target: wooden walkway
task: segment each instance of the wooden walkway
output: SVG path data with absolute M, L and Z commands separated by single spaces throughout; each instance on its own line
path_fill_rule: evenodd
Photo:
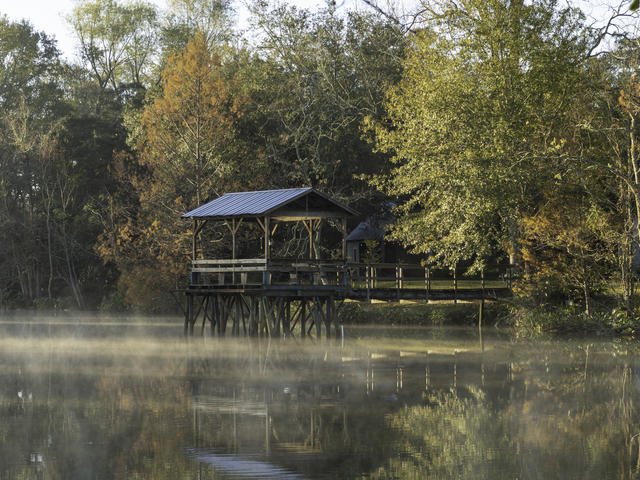
M 379 300 L 388 301 L 411 300 L 434 301 L 483 301 L 509 296 L 511 292 L 506 277 L 487 279 L 482 274 L 478 279 L 458 278 L 454 271 L 449 278 L 433 275 L 430 269 L 417 265 L 385 264 L 360 265 L 341 262 L 251 259 L 247 260 L 198 260 L 194 262 L 189 287 L 176 291 L 186 296 L 185 315 L 185 334 L 194 334 L 196 324 L 201 321 L 201 334 L 210 325 L 211 334 L 284 337 L 291 336 L 338 336 L 337 307 L 346 299 L 364 301 Z

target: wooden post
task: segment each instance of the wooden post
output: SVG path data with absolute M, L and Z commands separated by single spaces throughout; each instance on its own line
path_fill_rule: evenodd
M 321 339 L 322 317 L 322 303 L 320 297 L 314 297 L 312 301 L 314 305 L 313 311 L 314 315 L 314 321 L 316 329 L 316 337 L 319 341 Z
M 264 246 L 265 254 L 265 260 L 268 260 L 270 256 L 270 236 L 271 232 L 269 222 L 270 224 L 270 219 L 269 217 L 265 217 L 264 222 L 264 231 L 265 239 L 264 237 L 265 242 Z
M 193 302 L 192 295 L 187 293 L 186 298 L 185 318 L 184 327 L 184 335 L 187 336 L 188 334 L 188 330 L 190 322 L 191 313 L 193 308 Z
M 372 301 L 371 300 L 370 294 L 371 284 L 371 275 L 372 277 L 371 267 L 367 264 L 365 268 L 366 280 L 367 301 L 368 302 Z
M 273 332 L 273 336 L 278 337 L 280 336 L 282 320 L 283 306 L 283 298 L 277 298 L 275 305 L 275 322 Z
M 327 300 L 326 317 L 327 315 L 327 338 L 329 338 L 331 329 L 333 324 L 335 324 L 335 330 L 336 338 L 340 337 L 339 336 L 339 330 L 337 324 L 338 324 L 337 319 L 335 313 L 335 305 L 333 296 L 329 296 Z
M 429 267 L 425 267 L 425 299 L 427 303 L 429 302 L 430 290 L 430 271 Z
M 194 314 L 194 299 L 193 295 L 189 295 L 189 303 L 188 307 L 189 315 L 189 333 L 192 337 L 193 336 L 194 330 L 194 325 L 195 321 Z
M 453 269 L 454 289 L 454 303 L 458 304 L 457 303 L 457 291 L 458 287 L 457 278 L 457 265 L 455 265 Z
M 241 299 L 240 299 L 239 295 L 235 295 L 232 297 L 234 300 L 234 308 L 233 331 L 233 335 L 238 336 L 240 335 L 240 315 L 241 317 L 240 303 Z
M 300 315 L 301 333 L 301 338 L 304 338 L 306 335 L 306 321 L 307 317 L 306 304 L 306 299 L 302 298 L 301 299 Z
M 396 295 L 398 302 L 400 299 L 400 268 L 398 264 L 396 264 L 395 269 L 395 277 Z
M 342 241 L 342 260 L 345 261 L 347 260 L 347 248 L 346 244 L 347 230 L 347 220 L 345 216 L 341 219 Z
M 255 334 L 256 329 L 255 322 L 255 305 L 254 296 L 249 296 L 249 324 L 248 335 L 250 336 L 254 336 Z
M 192 248 L 192 261 L 196 261 L 197 243 L 197 236 L 198 228 L 197 221 L 195 217 L 193 217 L 193 227 Z
M 286 297 L 285 302 L 285 309 L 283 321 L 283 335 L 291 335 L 291 299 Z
M 264 300 L 264 297 L 258 297 L 258 313 L 257 332 L 258 336 L 262 337 L 264 334 L 264 320 L 265 316 L 263 300 Z
M 210 335 L 213 337 L 215 334 L 215 328 L 218 322 L 217 321 L 216 316 L 218 313 L 218 307 L 217 303 L 218 297 L 213 295 L 212 295 L 209 304 L 209 322 L 211 326 Z
M 227 314 L 227 304 L 225 300 L 225 295 L 219 295 L 220 303 L 220 315 L 218 325 L 218 336 L 220 337 L 224 336 L 226 332 Z
M 313 241 L 314 223 L 313 219 L 309 219 L 309 226 L 308 230 L 309 236 L 309 259 L 313 259 L 313 246 L 314 248 Z
M 263 275 L 263 285 L 270 285 L 271 281 L 269 268 L 270 250 L 270 245 L 271 241 L 270 236 L 271 236 L 270 223 L 270 218 L 265 216 L 264 223 L 265 244 L 264 247 L 265 251 L 266 269 Z
M 478 321 L 479 333 L 482 347 L 483 346 L 482 337 L 482 328 L 484 312 L 485 304 L 485 285 L 484 270 L 481 270 L 481 299 L 479 311 L 479 319 Z
M 232 259 L 235 260 L 236 256 L 236 221 L 234 217 L 232 220 L 231 234 L 232 232 Z

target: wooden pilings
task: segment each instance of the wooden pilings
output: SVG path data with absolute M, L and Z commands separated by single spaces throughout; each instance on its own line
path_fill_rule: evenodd
M 210 326 L 210 334 L 222 337 L 229 333 L 233 336 L 304 337 L 313 335 L 318 339 L 323 335 L 330 339 L 333 330 L 338 338 L 340 330 L 337 319 L 335 300 L 333 294 L 299 295 L 267 295 L 232 292 L 220 292 L 210 291 L 206 292 L 186 291 L 185 325 L 184 329 L 185 335 L 193 335 L 195 323 L 202 321 L 201 334 L 205 334 L 207 321 Z

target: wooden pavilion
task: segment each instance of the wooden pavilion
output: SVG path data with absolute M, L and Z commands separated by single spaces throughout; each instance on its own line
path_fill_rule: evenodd
M 181 216 L 193 220 L 192 265 L 189 286 L 186 290 L 185 330 L 192 330 L 201 313 L 203 318 L 203 333 L 207 319 L 220 335 L 224 334 L 228 320 L 232 319 L 232 333 L 241 334 L 240 330 L 249 335 L 293 335 L 294 328 L 299 324 L 301 336 L 305 336 L 315 326 L 318 336 L 324 323 L 328 337 L 332 326 L 336 326 L 334 298 L 343 297 L 348 285 L 346 255 L 347 218 L 356 215 L 356 211 L 327 195 L 312 188 L 286 189 L 228 193 Z M 278 225 L 284 222 L 300 222 L 308 232 L 308 258 L 285 259 L 271 257 L 272 239 Z M 231 258 L 223 259 L 199 258 L 202 230 L 209 221 L 223 223 L 229 229 L 232 239 Z M 315 234 L 321 223 L 333 219 L 342 234 L 342 253 L 339 259 L 319 259 L 319 248 Z M 237 258 L 237 232 L 242 224 L 255 224 L 263 234 L 263 255 L 259 258 Z M 291 315 L 292 304 L 295 310 Z

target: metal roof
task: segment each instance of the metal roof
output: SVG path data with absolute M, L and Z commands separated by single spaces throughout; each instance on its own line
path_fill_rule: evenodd
M 310 187 L 300 188 L 227 193 L 220 197 L 182 215 L 181 218 L 227 217 L 242 216 L 265 215 L 301 197 L 314 193 L 351 215 L 358 213 L 354 210 L 341 204 L 327 195 Z

